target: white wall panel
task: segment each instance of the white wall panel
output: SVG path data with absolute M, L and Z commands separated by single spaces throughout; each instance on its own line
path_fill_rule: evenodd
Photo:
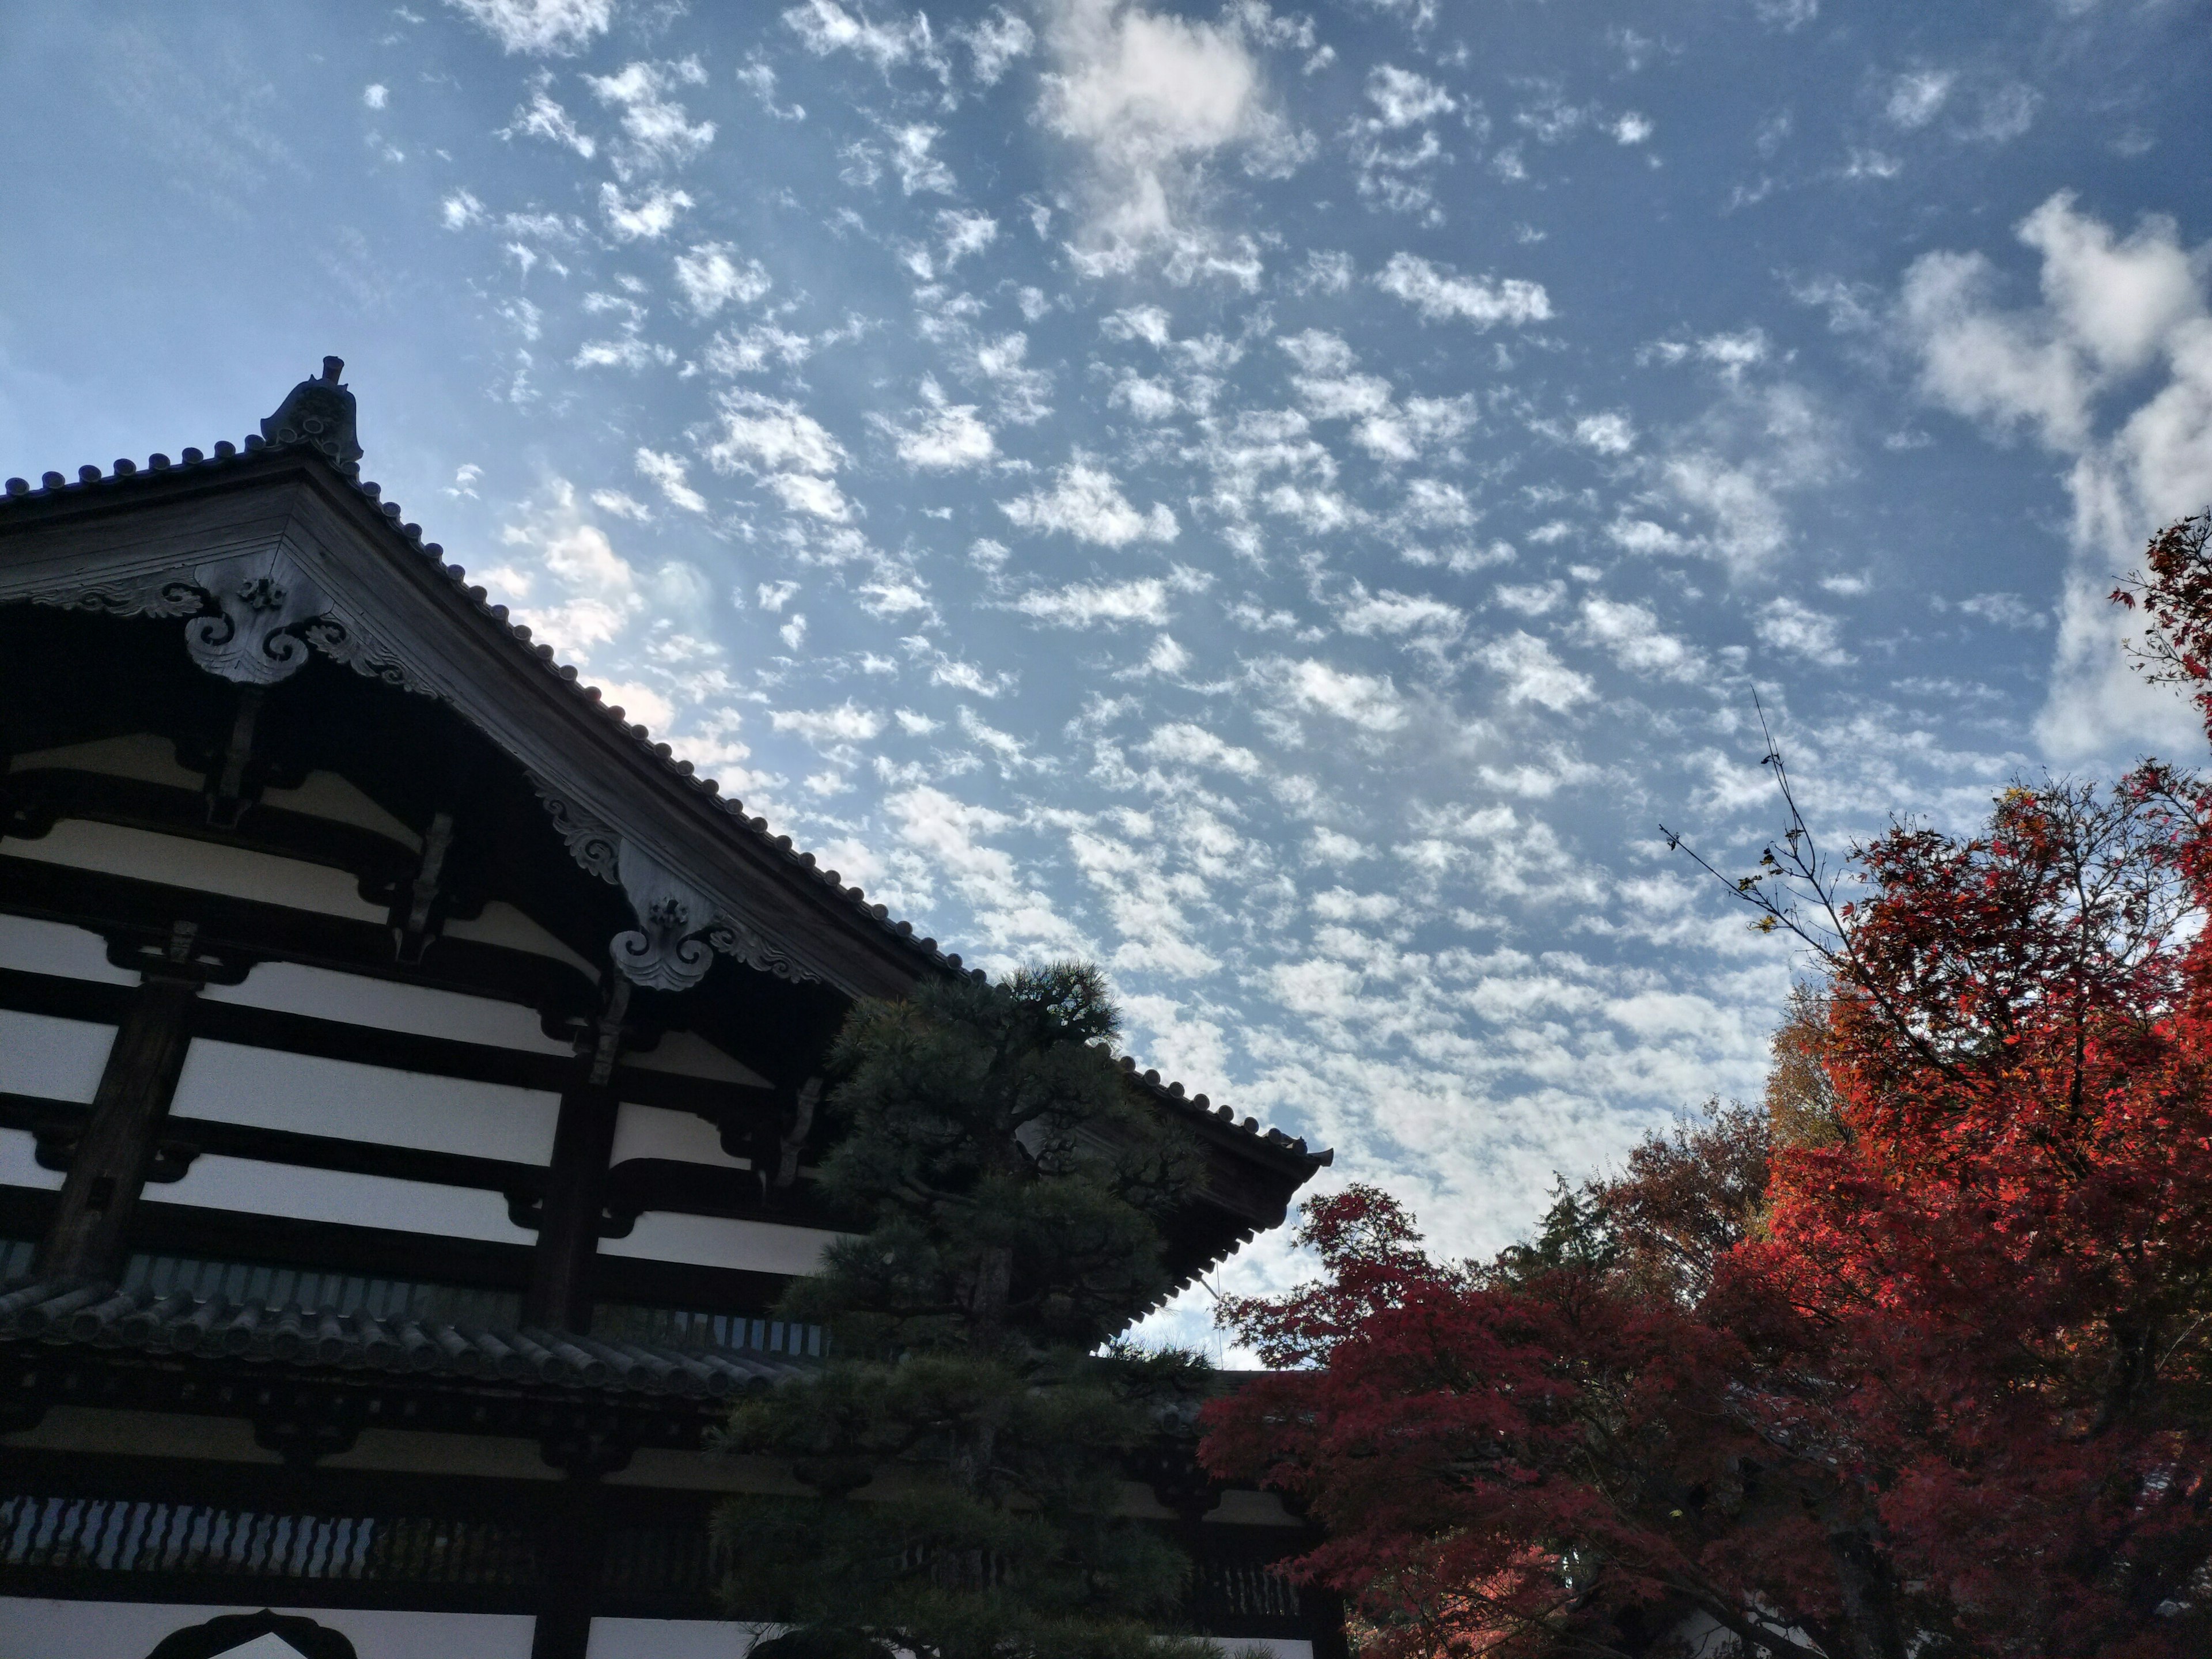
M 139 733 L 17 756 L 10 770 L 23 770 L 36 768 L 60 768 L 105 774 L 192 790 L 203 788 L 204 779 L 178 763 L 173 742 L 152 733 Z
M 739 1622 L 599 1618 L 592 1621 L 586 1659 L 745 1659 L 753 1644 L 779 1632 L 783 1626 Z
M 26 1094 L 88 1104 L 93 1100 L 118 1028 L 112 1026 L 0 1008 L 0 1091 Z
M 94 932 L 65 924 L 0 913 L 0 968 L 131 986 L 140 982 L 137 974 L 117 968 L 106 960 L 105 941 Z
M 496 1193 L 388 1178 L 276 1164 L 203 1153 L 180 1182 L 162 1187 L 154 1194 L 162 1201 L 238 1212 L 527 1245 L 535 1242 L 536 1232 L 515 1226 L 507 1218 L 505 1200 Z
M 191 1044 L 172 1108 L 173 1115 L 390 1145 L 536 1164 L 550 1164 L 560 1101 L 556 1094 L 511 1085 L 442 1077 L 198 1038 Z
M 164 1636 L 222 1613 L 258 1612 L 264 1603 L 202 1606 L 0 1598 L 0 1659 L 143 1659 Z M 349 1609 L 278 1607 L 280 1613 L 302 1614 L 346 1635 L 362 1659 L 528 1659 L 535 1622 L 529 1616 L 437 1613 Z
M 506 947 L 553 958 L 580 969 L 596 981 L 599 975 L 599 969 L 519 908 L 502 902 L 487 902 L 481 915 L 472 920 L 448 919 L 442 928 L 446 936 Z
M 359 899 L 355 877 L 340 870 L 233 847 L 85 820 L 64 819 L 43 838 L 0 840 L 0 851 L 15 856 L 354 919 L 385 922 L 387 912 Z
M 403 822 L 393 817 L 350 781 L 337 773 L 325 770 L 311 772 L 298 789 L 266 788 L 261 799 L 270 806 L 350 824 L 376 832 L 419 852 L 422 845 L 421 837 Z
M 65 1180 L 63 1173 L 41 1168 L 35 1161 L 35 1137 L 30 1130 L 0 1128 L 0 1185 L 58 1190 Z
M 620 1104 L 611 1163 L 644 1158 L 669 1159 L 729 1168 L 750 1168 L 750 1160 L 732 1158 L 721 1150 L 717 1129 L 704 1119 L 686 1111 L 625 1103 Z
M 767 1087 L 769 1081 L 696 1033 L 676 1031 L 665 1035 L 652 1050 L 623 1054 L 622 1064 L 642 1069 L 760 1087 Z
M 241 985 L 209 987 L 202 995 L 206 1000 L 544 1054 L 568 1056 L 574 1053 L 571 1044 L 545 1036 L 536 1012 L 520 1005 L 288 963 L 266 963 L 253 969 Z
M 602 1239 L 598 1249 L 604 1255 L 793 1275 L 812 1273 L 828 1242 L 839 1236 L 831 1231 L 748 1220 L 649 1212 L 640 1216 L 628 1237 Z

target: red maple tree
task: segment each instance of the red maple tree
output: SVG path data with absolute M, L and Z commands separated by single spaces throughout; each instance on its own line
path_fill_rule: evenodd
M 1310 1204 L 1302 1239 L 1320 1252 L 1324 1278 L 1285 1297 L 1230 1303 L 1225 1320 L 1278 1370 L 1212 1407 L 1204 1455 L 1220 1474 L 1265 1479 L 1299 1501 L 1328 1534 L 1297 1570 L 1344 1595 L 1378 1656 L 1653 1652 L 1726 1631 L 1745 1651 L 1893 1659 L 1921 1653 L 2160 1659 L 2212 1651 L 2212 791 L 2190 775 L 2148 763 L 2108 790 L 2057 783 L 2007 791 L 1981 832 L 1962 839 L 1905 824 L 1857 851 L 1844 889 L 1797 817 L 1736 890 L 1814 949 L 1825 985 L 1800 1000 L 1777 1048 L 1779 1098 L 1645 1143 L 1620 1176 L 1562 1194 L 1538 1238 L 1486 1264 L 1434 1262 L 1394 1201 L 1364 1188 Z M 2153 539 L 2145 576 L 2124 593 L 2154 623 L 2141 653 L 2154 677 L 2183 682 L 2212 723 L 2212 519 L 2197 518 Z

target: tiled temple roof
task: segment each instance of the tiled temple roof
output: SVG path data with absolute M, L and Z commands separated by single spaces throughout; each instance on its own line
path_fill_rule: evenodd
M 0 497 L 0 517 L 10 507 L 107 491 L 125 491 L 185 472 L 204 474 L 236 468 L 261 456 L 289 452 L 318 456 L 347 485 L 377 507 L 388 534 L 403 551 L 433 562 L 453 589 L 564 691 L 587 702 L 668 775 L 702 797 L 713 799 L 731 820 L 732 831 L 748 836 L 780 859 L 791 879 L 818 884 L 916 959 L 921 971 L 966 972 L 981 980 L 984 970 L 963 968 L 961 956 L 942 951 L 933 939 L 916 937 L 910 923 L 890 917 L 884 905 L 868 902 L 862 889 L 844 884 L 837 872 L 821 869 L 814 854 L 794 848 L 789 835 L 771 835 L 765 817 L 747 815 L 740 799 L 720 798 L 717 781 L 697 776 L 690 762 L 675 757 L 668 743 L 653 741 L 646 726 L 629 723 L 624 710 L 607 704 L 600 689 L 580 681 L 575 666 L 557 661 L 552 646 L 533 641 L 529 627 L 509 621 L 507 606 L 490 603 L 485 588 L 468 582 L 464 567 L 446 562 L 441 545 L 423 540 L 420 525 L 406 521 L 397 502 L 384 501 L 380 484 L 360 477 L 358 464 L 343 461 L 322 444 L 283 428 L 274 443 L 259 434 L 247 434 L 242 449 L 225 441 L 216 443 L 212 455 L 185 447 L 178 460 L 156 453 L 143 466 L 125 457 L 106 471 L 94 465 L 81 465 L 74 480 L 49 471 L 36 487 L 22 477 L 8 477 Z M 1236 1115 L 1227 1105 L 1214 1106 L 1205 1095 L 1187 1096 L 1181 1083 L 1163 1083 L 1156 1071 L 1138 1073 L 1133 1060 L 1124 1058 L 1122 1066 L 1153 1097 L 1173 1112 L 1210 1119 L 1275 1151 L 1303 1159 L 1308 1172 L 1333 1161 L 1333 1152 L 1310 1152 L 1304 1139 Z
M 290 1305 L 278 1310 L 219 1296 L 202 1298 L 184 1291 L 118 1291 L 111 1282 L 33 1279 L 0 1288 L 0 1340 L 267 1362 L 299 1366 L 472 1378 L 623 1394 L 721 1398 L 805 1373 L 810 1363 L 799 1358 L 602 1340 L 583 1334 L 532 1327 L 496 1328 Z

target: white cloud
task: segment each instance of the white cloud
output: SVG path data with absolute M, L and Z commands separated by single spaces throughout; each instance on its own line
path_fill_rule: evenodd
M 1137 745 L 1133 752 L 1168 764 L 1210 768 L 1248 778 L 1258 775 L 1263 769 L 1260 757 L 1250 750 L 1229 744 L 1201 726 L 1187 722 L 1175 722 L 1157 726 L 1144 742 Z
M 616 185 L 608 181 L 601 185 L 600 203 L 611 229 L 618 240 L 657 240 L 672 228 L 678 216 L 694 206 L 693 199 L 684 191 L 653 185 L 633 203 L 626 200 Z
M 724 392 L 718 400 L 724 433 L 707 451 L 708 459 L 720 471 L 741 470 L 757 474 L 785 471 L 811 475 L 829 475 L 840 468 L 848 458 L 846 450 L 828 430 L 794 404 L 741 389 Z
M 991 428 L 980 418 L 974 405 L 951 405 L 933 378 L 926 378 L 921 387 L 927 408 L 913 412 L 904 427 L 879 416 L 876 422 L 893 438 L 899 458 L 913 468 L 929 471 L 955 471 L 983 465 L 995 455 L 996 445 Z
M 568 54 L 587 47 L 593 37 L 608 30 L 613 13 L 613 0 L 447 0 L 448 3 L 491 33 L 508 53 Z
M 711 145 L 716 131 L 713 121 L 690 122 L 684 107 L 671 95 L 681 85 L 704 85 L 707 75 L 696 58 L 693 58 L 670 64 L 633 62 L 613 76 L 583 77 L 600 101 L 619 108 L 624 139 L 614 150 L 615 170 L 627 179 L 634 172 L 679 164 L 697 155 Z
M 900 179 L 902 193 L 910 197 L 917 192 L 952 193 L 957 185 L 950 167 L 931 152 L 936 139 L 942 136 L 942 130 L 920 122 L 887 130 L 891 146 L 890 160 Z
M 734 250 L 724 244 L 708 243 L 696 246 L 674 261 L 676 278 L 695 317 L 710 318 L 728 304 L 749 305 L 764 296 L 772 284 L 768 273 L 757 259 L 746 259 L 741 264 L 732 258 Z
M 1012 64 L 1032 52 L 1036 35 L 1024 19 L 995 4 L 986 16 L 975 23 L 956 27 L 948 33 L 970 49 L 973 76 L 981 86 L 994 86 Z
M 1417 636 L 1434 648 L 1457 638 L 1465 627 L 1466 614 L 1455 606 L 1429 595 L 1410 595 L 1387 589 L 1371 595 L 1356 586 L 1352 595 L 1338 613 L 1338 623 L 1344 632 L 1356 635 Z
M 381 83 L 371 83 L 364 88 L 362 94 L 363 105 L 373 110 L 380 110 L 386 107 L 388 100 L 388 88 Z
M 2041 305 L 2008 312 L 1992 303 L 1995 269 L 1980 253 L 1931 252 L 1908 270 L 1899 307 L 1899 331 L 1920 361 L 1923 391 L 1935 401 L 2002 432 L 2025 425 L 2070 461 L 2072 559 L 2058 611 L 2057 662 L 2036 732 L 2049 755 L 2075 761 L 2124 746 L 2191 744 L 2199 740 L 2185 704 L 2131 673 L 2121 647 L 2125 624 L 2105 599 L 2114 576 L 2132 568 L 2150 531 L 2212 500 L 2212 319 L 2200 274 L 2209 256 L 2184 250 L 2172 220 L 2148 216 L 2125 239 L 2058 193 L 2018 226 L 2019 238 L 2041 256 Z M 2164 375 L 2116 424 L 2100 431 L 2100 404 L 2136 378 L 2162 366 Z
M 1534 703 L 1560 714 L 1595 698 L 1595 690 L 1588 677 L 1562 664 L 1546 642 L 1520 629 L 1486 643 L 1475 654 L 1478 660 L 1505 679 L 1505 701 L 1510 704 Z
M 1778 596 L 1761 607 L 1755 619 L 1755 631 L 1761 641 L 1774 648 L 1825 666 L 1843 666 L 1854 660 L 1840 644 L 1840 625 L 1837 618 L 1817 612 L 1785 596 Z
M 987 249 L 996 239 L 999 228 L 997 221 L 988 213 L 949 210 L 938 213 L 935 221 L 938 232 L 943 241 L 945 265 L 948 270 L 961 259 Z
M 1044 118 L 1054 131 L 1082 147 L 1091 165 L 1093 234 L 1139 246 L 1188 233 L 1191 165 L 1218 151 L 1243 149 L 1248 170 L 1279 173 L 1304 155 L 1298 137 L 1273 109 L 1267 95 L 1261 68 L 1233 10 L 1223 24 L 1194 21 L 1119 0 L 1063 0 L 1051 11 L 1047 36 L 1055 67 L 1045 78 Z
M 1556 609 L 1565 597 L 1566 588 L 1563 581 L 1553 579 L 1539 583 L 1498 586 L 1493 591 L 1493 601 L 1509 609 L 1530 617 L 1542 616 Z
M 849 700 L 834 708 L 813 711 L 786 710 L 771 711 L 769 720 L 775 731 L 793 732 L 817 748 L 872 741 L 884 730 L 884 716 L 875 710 L 862 708 Z
M 444 198 L 441 204 L 441 222 L 447 229 L 458 231 L 483 221 L 485 213 L 483 204 L 473 194 L 465 189 L 454 191 Z
M 1419 309 L 1425 318 L 1438 320 L 1461 319 L 1485 329 L 1502 322 L 1515 325 L 1547 320 L 1553 315 L 1547 291 L 1540 284 L 1516 278 L 1496 282 L 1463 277 L 1409 252 L 1395 252 L 1374 280 L 1384 291 Z
M 641 447 L 635 452 L 635 463 L 639 471 L 659 486 L 665 498 L 674 506 L 692 513 L 703 513 L 708 507 L 704 497 L 685 482 L 685 465 L 679 458 Z
M 1614 120 L 1611 127 L 1612 134 L 1619 144 L 1625 146 L 1638 145 L 1649 140 L 1656 131 L 1655 124 L 1647 117 L 1634 112 L 1626 112 Z
M 1925 254 L 1907 271 L 1900 300 L 1900 327 L 1921 360 L 1923 391 L 1954 411 L 2004 425 L 2031 424 L 2054 449 L 2077 450 L 2087 439 L 2093 398 L 2119 380 L 2142 370 L 2166 348 L 2176 328 L 2205 314 L 2204 297 L 2172 220 L 2149 216 L 2124 241 L 2101 222 L 2075 211 L 2070 192 L 2049 198 L 2018 226 L 2019 239 L 2042 256 L 2043 306 L 2030 313 L 1998 311 L 1990 301 L 1995 269 L 1982 254 Z
M 1033 619 L 1057 626 L 1078 628 L 1098 625 L 1115 627 L 1132 623 L 1158 627 L 1171 619 L 1168 582 L 1159 578 L 1142 578 L 1118 584 L 1072 584 L 1058 589 L 1033 591 L 1013 600 L 1010 608 Z
M 804 362 L 812 354 L 814 344 L 807 337 L 789 332 L 771 325 L 755 325 L 736 333 L 727 330 L 716 333 L 703 353 L 704 366 L 712 373 L 725 375 L 759 373 L 773 360 L 790 368 Z
M 1921 70 L 1900 75 L 1893 82 L 1884 110 L 1888 121 L 1901 128 L 1912 131 L 1924 126 L 1940 112 L 1954 85 L 1955 76 L 1948 70 Z
M 774 473 L 766 477 L 766 486 L 789 512 L 806 514 L 834 524 L 848 523 L 853 515 L 852 506 L 832 478 L 793 473 Z
M 1662 630 L 1653 611 L 1641 604 L 1612 600 L 1594 593 L 1584 598 L 1577 632 L 1583 641 L 1607 651 L 1619 665 L 1632 672 L 1679 681 L 1695 681 L 1702 676 L 1704 666 L 1701 658 L 1687 642 Z
M 1577 441 L 1602 455 L 1624 455 L 1634 447 L 1637 435 L 1628 416 L 1617 412 L 1607 412 L 1583 418 L 1577 422 L 1575 432 Z
M 903 23 L 880 23 L 848 11 L 833 0 L 809 0 L 782 13 L 783 21 L 797 33 L 808 50 L 819 57 L 848 50 L 884 71 L 914 59 L 935 67 L 939 63 L 927 15 L 917 11 Z
M 781 120 L 804 121 L 806 114 L 805 107 L 796 103 L 787 107 L 778 106 L 774 100 L 777 77 L 774 68 L 756 58 L 735 71 L 738 82 L 750 88 L 770 117 Z
M 1274 659 L 1255 665 L 1255 670 L 1287 704 L 1299 710 L 1325 714 L 1372 732 L 1382 733 L 1400 730 L 1409 718 L 1407 705 L 1389 676 L 1370 676 L 1312 659 Z
M 1956 604 L 1960 611 L 1997 626 L 2015 629 L 2036 629 L 2045 626 L 2049 618 L 2015 592 L 1993 592 L 1973 595 Z
M 1059 914 L 1048 896 L 1024 880 L 1012 855 L 987 840 L 1014 827 L 1016 820 L 994 809 L 959 800 L 935 787 L 927 786 L 894 793 L 884 800 L 901 842 L 946 878 L 974 911 L 976 927 L 994 946 L 1013 956 L 1096 956 L 1090 940 Z
M 1457 101 L 1440 85 L 1419 74 L 1382 64 L 1370 72 L 1365 87 L 1366 96 L 1376 109 L 1372 124 L 1385 130 L 1397 130 L 1425 122 L 1458 109 Z
M 1693 546 L 1687 537 L 1647 519 L 1632 519 L 1623 516 L 1614 520 L 1606 527 L 1608 538 L 1626 551 L 1643 555 L 1680 554 L 1693 550 Z
M 1179 533 L 1176 516 L 1167 506 L 1157 503 L 1147 511 L 1139 511 L 1126 499 L 1113 475 L 1080 459 L 1059 470 L 1052 487 L 999 505 L 1017 526 L 1044 532 L 1059 532 L 1106 546 L 1121 547 L 1137 540 L 1170 541 Z
M 577 128 L 564 108 L 540 85 L 534 89 L 530 105 L 517 110 L 508 126 L 500 131 L 500 137 L 509 139 L 518 133 L 561 145 L 588 161 L 597 153 L 597 141 Z

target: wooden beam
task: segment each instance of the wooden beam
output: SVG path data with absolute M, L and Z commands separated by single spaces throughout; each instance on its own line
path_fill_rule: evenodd
M 123 1017 L 40 1254 L 40 1271 L 51 1278 L 115 1278 L 125 1262 L 128 1224 L 158 1149 L 160 1132 L 180 1075 L 189 1042 L 188 1013 L 202 982 L 186 969 L 172 974 L 149 969 Z

